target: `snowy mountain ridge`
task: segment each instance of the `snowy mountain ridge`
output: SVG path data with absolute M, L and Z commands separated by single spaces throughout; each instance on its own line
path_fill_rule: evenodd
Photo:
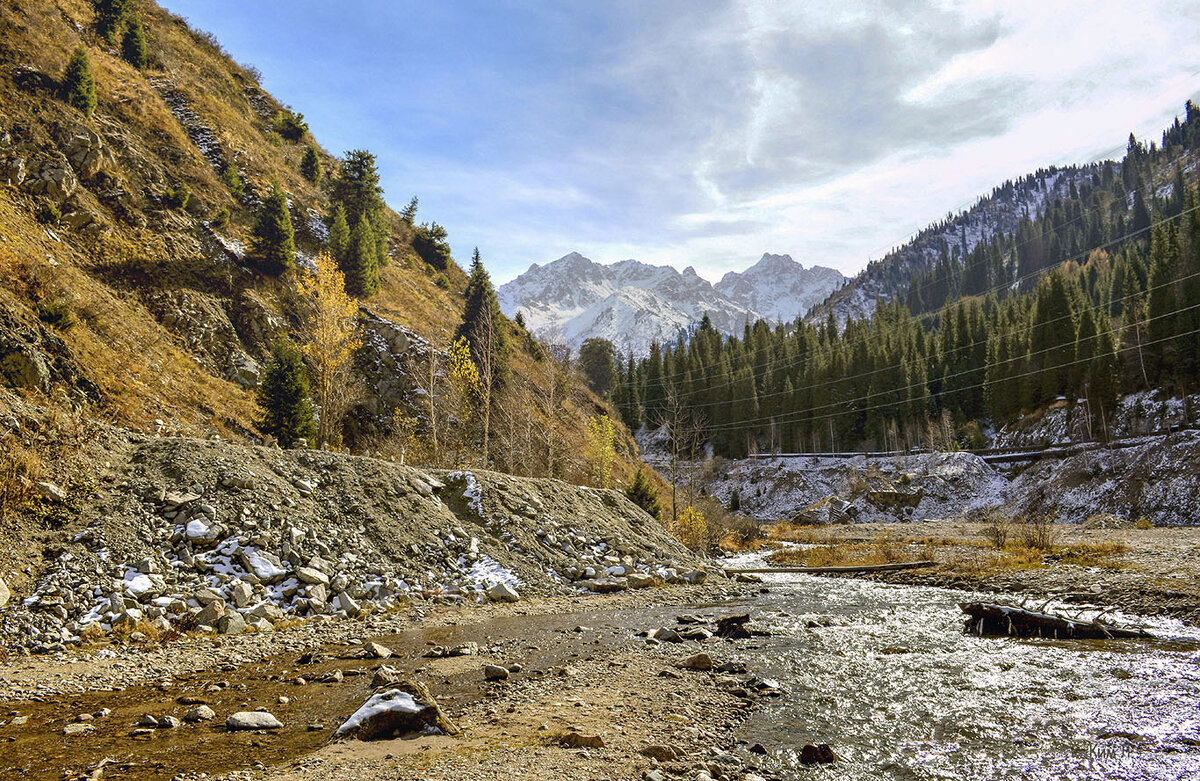
M 708 315 L 715 328 L 724 333 L 738 332 L 748 320 L 791 321 L 822 301 L 846 280 L 837 270 L 817 266 L 807 269 L 789 256 L 766 254 L 745 272 L 728 272 L 715 286 L 699 276 L 691 266 L 681 272 L 670 266 L 655 266 L 630 259 L 602 265 L 574 252 L 545 265 L 534 264 L 525 272 L 496 291 L 503 312 L 512 318 L 520 311 L 529 329 L 544 340 L 577 349 L 588 337 L 608 338 L 620 353 L 648 354 L 652 342 L 671 343 Z
M 928 226 L 907 242 L 889 252 L 884 258 L 870 262 L 866 268 L 832 293 L 829 298 L 807 314 L 809 322 L 823 320 L 831 309 L 840 325 L 848 319 L 862 320 L 870 317 L 878 303 L 888 303 L 904 295 L 918 274 L 932 270 L 944 253 L 951 261 L 961 265 L 966 255 L 982 242 L 998 235 L 1012 236 L 1023 218 L 1036 216 L 1049 203 L 1063 198 L 1086 177 L 1095 175 L 1102 165 L 1097 163 L 1084 166 L 1050 167 L 997 187 L 988 195 L 980 197 L 972 206 Z M 1119 164 L 1113 166 L 1119 172 Z

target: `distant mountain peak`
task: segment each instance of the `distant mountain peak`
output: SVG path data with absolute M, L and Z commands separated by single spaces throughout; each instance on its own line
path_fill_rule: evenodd
M 728 272 L 716 286 L 699 276 L 692 265 L 681 272 L 670 266 L 658 266 L 627 258 L 610 264 L 599 264 L 575 251 L 544 265 L 532 264 L 528 270 L 497 290 L 502 310 L 512 317 L 520 310 L 528 326 L 542 338 L 576 349 L 589 337 L 610 339 L 621 353 L 646 354 L 652 342 L 669 343 L 691 330 L 706 314 L 717 329 L 728 334 L 740 331 L 745 322 L 760 319 L 792 321 L 825 298 L 846 281 L 839 272 L 818 266 L 808 270 L 787 255 L 766 255 L 744 272 Z

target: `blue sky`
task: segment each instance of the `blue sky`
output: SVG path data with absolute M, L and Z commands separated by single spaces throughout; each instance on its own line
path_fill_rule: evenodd
M 1154 138 L 1188 98 L 1200 97 L 1200 4 L 1170 0 L 1075 2 L 785 2 L 781 0 L 688 0 L 577 2 L 385 2 L 381 0 L 165 0 L 166 7 L 215 35 L 236 60 L 260 68 L 266 90 L 304 114 L 318 140 L 334 154 L 363 147 L 376 153 L 389 203 L 398 208 L 419 195 L 421 219 L 446 225 L 455 257 L 463 263 L 476 245 L 498 283 L 575 249 L 602 263 L 629 257 L 695 269 L 710 279 L 747 266 L 769 251 L 853 273 L 928 223 L 969 205 L 994 185 L 1048 164 L 1083 162 L 1120 153 L 1129 132 Z

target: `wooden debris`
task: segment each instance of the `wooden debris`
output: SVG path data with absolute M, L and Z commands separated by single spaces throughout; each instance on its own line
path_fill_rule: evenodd
M 967 616 L 964 627 L 965 633 L 986 636 L 1034 637 L 1052 639 L 1081 639 L 1154 638 L 1152 634 L 1139 627 L 1122 627 L 1100 620 L 1099 616 L 1089 621 L 1049 613 L 1032 611 L 1022 607 L 992 603 L 975 602 L 960 604 L 960 608 Z
M 866 572 L 900 570 L 923 568 L 936 566 L 937 562 L 932 560 L 920 560 L 922 561 L 867 565 L 823 566 L 817 567 L 783 567 L 740 569 L 726 569 L 726 574 L 758 574 L 791 573 L 810 574 Z

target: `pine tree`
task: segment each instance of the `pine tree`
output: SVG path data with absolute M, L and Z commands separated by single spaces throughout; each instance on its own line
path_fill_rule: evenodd
M 331 217 L 327 219 L 328 228 L 327 243 L 327 249 L 340 266 L 344 265 L 346 254 L 350 239 L 350 231 L 344 209 L 340 203 L 335 205 L 334 211 Z
M 266 370 L 257 394 L 257 402 L 263 413 L 258 425 L 262 433 L 274 437 L 282 447 L 291 447 L 303 440 L 307 445 L 312 443 L 316 433 L 313 411 L 309 396 L 309 384 L 300 351 L 288 341 L 281 338 L 273 345 L 271 361 Z
M 278 275 L 294 268 L 295 264 L 294 232 L 286 195 L 275 182 L 270 188 L 260 204 L 252 235 L 251 257 L 261 271 L 272 275 Z
M 127 25 L 122 41 L 122 58 L 139 71 L 145 71 L 149 64 L 149 55 L 148 46 L 141 20 L 135 16 Z
M 318 184 L 322 176 L 322 170 L 321 163 L 316 148 L 312 145 L 308 145 L 301 161 L 300 167 L 300 171 L 303 177 L 308 181 L 314 184 Z
M 472 358 L 480 367 L 489 361 L 493 368 L 492 375 L 494 385 L 502 384 L 508 373 L 508 350 L 505 318 L 501 312 L 489 275 L 482 263 L 480 254 L 477 247 L 473 254 L 465 297 L 464 309 L 461 322 L 455 332 L 454 339 L 465 337 L 470 345 Z M 484 355 L 490 341 L 490 355 Z
M 99 35 L 112 45 L 116 45 L 121 33 L 124 29 L 135 0 L 94 0 L 96 19 L 96 28 Z
M 625 496 L 632 502 L 644 510 L 655 519 L 661 519 L 661 507 L 657 490 L 646 476 L 643 469 L 639 468 L 635 475 L 633 482 L 624 490 Z
M 401 214 L 401 219 L 410 226 L 414 225 L 414 223 L 418 208 L 418 200 L 417 196 L 413 196 L 409 203 L 405 208 Z
M 346 278 L 346 288 L 351 295 L 363 299 L 373 296 L 379 289 L 379 266 L 377 254 L 377 247 L 369 218 L 364 215 L 359 221 L 350 235 L 341 266 Z
M 228 163 L 222 168 L 219 179 L 228 186 L 233 195 L 237 198 L 241 198 L 244 192 L 245 186 L 245 182 L 237 168 L 232 163 Z
M 62 85 L 64 99 L 71 105 L 82 111 L 87 117 L 91 117 L 97 105 L 97 97 L 94 78 L 89 58 L 83 45 L 79 45 L 74 52 L 66 68 Z

